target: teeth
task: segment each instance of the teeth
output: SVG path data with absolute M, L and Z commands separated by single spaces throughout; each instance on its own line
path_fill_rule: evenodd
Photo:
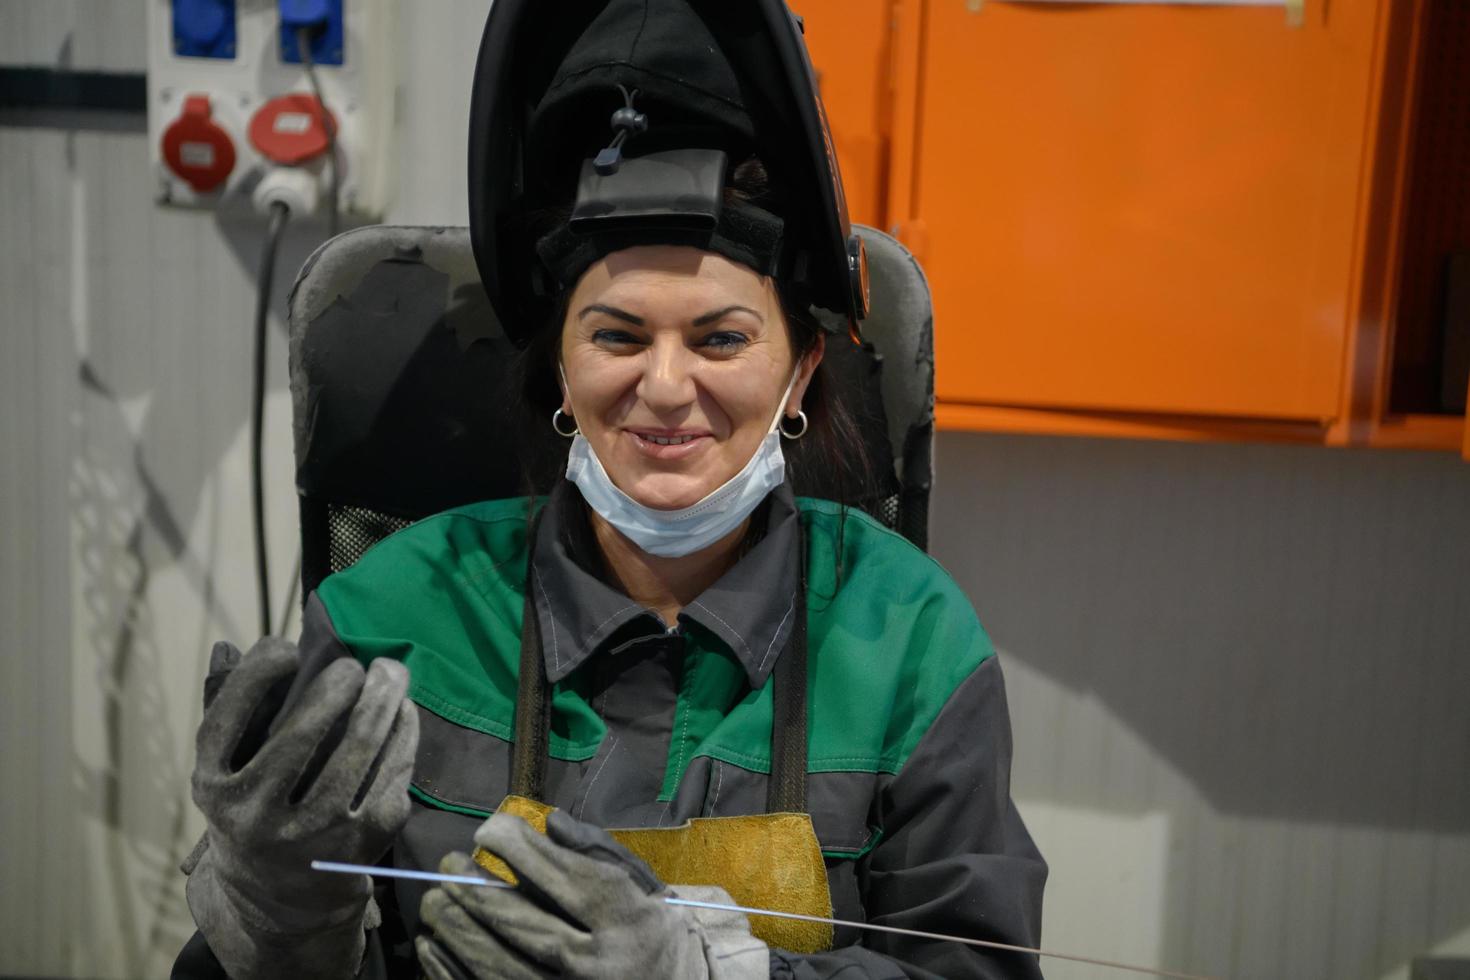
M 694 436 L 690 435 L 675 437 L 665 437 L 641 435 L 640 438 L 658 445 L 676 445 L 686 443 L 693 440 Z

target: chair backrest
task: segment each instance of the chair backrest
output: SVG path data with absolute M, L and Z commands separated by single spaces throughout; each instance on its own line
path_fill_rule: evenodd
M 527 439 L 554 453 L 561 443 L 547 425 L 527 433 L 509 424 L 508 367 L 515 353 L 496 321 L 479 281 L 466 228 L 371 226 L 340 235 L 318 249 L 300 271 L 289 304 L 290 366 L 298 492 L 301 506 L 303 595 L 330 573 L 350 566 L 376 541 L 424 516 L 474 501 L 522 494 L 525 486 L 520 463 Z M 839 396 L 852 413 L 877 475 L 871 498 L 850 501 L 925 548 L 932 469 L 933 407 L 932 316 L 928 288 L 918 264 L 902 246 L 882 232 L 860 227 L 869 252 L 873 301 L 861 348 L 834 336 L 826 356 Z M 797 494 L 827 497 L 820 472 L 795 484 Z

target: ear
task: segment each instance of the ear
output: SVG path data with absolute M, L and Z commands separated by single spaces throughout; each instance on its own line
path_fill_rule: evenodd
M 825 353 L 825 334 L 819 334 L 812 349 L 802 358 L 798 375 L 784 409 L 784 414 L 788 417 L 795 418 L 800 410 L 804 396 L 813 376 Z

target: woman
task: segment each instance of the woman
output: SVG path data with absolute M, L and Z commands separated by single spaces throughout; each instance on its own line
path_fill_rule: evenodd
M 810 201 L 840 202 L 840 186 L 803 185 L 768 120 L 780 110 L 743 101 L 751 55 L 729 56 L 731 36 L 750 44 L 751 28 L 684 0 L 611 0 L 582 22 L 531 25 L 529 6 L 500 0 L 491 16 L 482 71 L 497 35 L 541 38 L 554 27 L 565 40 L 498 71 L 498 92 L 538 79 L 519 172 L 532 175 L 510 222 L 495 214 L 499 244 L 527 235 L 545 282 L 533 290 L 503 247 L 481 268 L 501 316 L 545 302 L 550 323 L 527 338 L 523 403 L 569 440 L 566 464 L 543 497 L 480 503 L 427 519 L 389 538 L 309 597 L 300 651 L 266 643 L 245 658 L 220 647 L 200 739 L 194 794 L 211 827 L 190 865 L 189 901 L 201 930 L 181 957 L 175 975 L 414 976 L 1002 977 L 1039 975 L 1033 958 L 854 930 L 816 936 L 663 902 L 677 869 L 673 892 L 1034 946 L 1045 870 L 1008 796 L 1009 726 L 997 660 L 966 599 L 933 560 L 857 510 L 792 496 L 781 442 L 840 440 L 840 413 L 820 383 L 827 339 L 811 307 L 848 286 L 822 273 L 823 222 Z M 399 868 L 514 872 L 517 890 L 393 883 L 306 871 L 311 858 L 370 863 L 386 858 Z M 582 122 L 606 114 L 611 85 L 624 107 L 597 134 Z M 681 828 L 689 830 L 610 836 L 598 828 Z M 507 808 L 539 821 L 552 806 L 543 837 Z M 293 705 L 265 732 L 288 684 Z

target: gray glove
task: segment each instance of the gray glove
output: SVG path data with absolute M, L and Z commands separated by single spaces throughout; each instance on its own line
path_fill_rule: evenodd
M 562 977 L 592 980 L 607 978 L 677 978 L 681 980 L 767 980 L 771 961 L 767 945 L 752 937 L 744 914 L 670 906 L 661 899 L 674 893 L 659 881 L 648 866 L 600 830 L 556 810 L 548 818 L 546 836 L 537 833 L 518 816 L 494 814 L 475 832 L 475 842 L 507 862 L 521 883 L 515 890 L 455 884 L 438 887 L 425 894 L 419 913 L 434 934 L 415 940 L 421 967 L 432 980 Z M 441 861 L 440 871 L 456 874 L 484 874 L 467 855 L 455 851 Z M 695 900 L 731 903 L 723 888 L 681 886 L 677 895 Z
M 273 732 L 267 729 L 298 666 L 297 648 L 285 641 L 267 637 L 242 658 L 228 643 L 216 646 L 210 673 L 217 686 L 196 737 L 197 759 L 192 781 L 193 799 L 208 821 L 205 841 L 195 855 L 185 894 L 197 925 L 227 973 L 238 980 L 281 976 L 352 977 L 359 969 L 365 946 L 364 930 L 377 924 L 369 918 L 371 878 L 313 872 L 308 863 L 314 859 L 373 864 L 384 854 L 409 814 L 407 788 L 417 744 L 418 718 L 406 695 L 408 675 L 401 663 L 377 659 L 367 671 L 349 657 L 334 661 L 308 686 L 300 703 Z

